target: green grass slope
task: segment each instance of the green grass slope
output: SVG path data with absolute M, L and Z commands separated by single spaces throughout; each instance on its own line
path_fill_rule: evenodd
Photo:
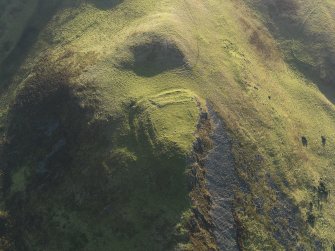
M 193 143 L 202 131 L 197 129 L 200 113 L 208 101 L 225 123 L 232 137 L 235 168 L 248 191 L 236 190 L 233 211 L 238 231 L 237 242 L 240 250 L 332 250 L 335 246 L 334 190 L 335 111 L 333 87 L 334 45 L 334 1 L 316 3 L 310 1 L 184 0 L 64 1 L 58 0 L 50 11 L 32 13 L 37 1 L 25 1 L 24 13 L 14 26 L 17 33 L 5 35 L 16 41 L 0 59 L 5 70 L 0 83 L 0 141 L 2 180 L 0 245 L 6 250 L 217 250 L 211 227 L 200 225 L 194 212 L 207 210 L 206 189 L 190 187 L 189 176 Z M 30 16 L 30 29 L 35 28 L 34 38 L 25 43 L 22 23 Z M 302 136 L 308 140 L 307 148 L 302 145 Z M 321 136 L 326 137 L 326 144 L 322 144 Z

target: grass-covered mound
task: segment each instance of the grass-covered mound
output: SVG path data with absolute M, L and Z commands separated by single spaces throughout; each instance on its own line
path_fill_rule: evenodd
M 19 250 L 135 250 L 152 250 L 171 249 L 181 242 L 187 242 L 186 225 L 178 225 L 186 212 L 190 207 L 188 182 L 186 174 L 187 158 L 194 139 L 193 135 L 198 120 L 200 103 L 194 94 L 186 90 L 172 90 L 157 94 L 142 100 L 125 102 L 121 108 L 122 113 L 116 117 L 106 114 L 99 118 L 95 117 L 101 106 L 101 99 L 86 97 L 97 94 L 93 83 L 80 84 L 71 81 L 83 68 L 76 65 L 79 69 L 67 68 L 50 63 L 48 59 L 44 59 L 34 70 L 34 74 L 26 81 L 18 92 L 10 109 L 6 143 L 3 150 L 4 190 L 4 205 L 10 213 L 10 218 L 13 222 L 11 239 L 13 247 Z

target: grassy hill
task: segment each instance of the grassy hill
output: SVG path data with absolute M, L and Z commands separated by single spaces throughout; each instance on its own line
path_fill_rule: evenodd
M 207 160 L 219 149 L 214 138 L 218 119 L 223 124 L 231 143 L 225 149 L 231 152 L 235 180 L 220 185 L 222 189 L 232 190 L 229 198 L 236 236 L 236 247 L 241 250 L 333 250 L 335 243 L 334 192 L 335 130 L 334 81 L 335 48 L 334 15 L 335 1 L 274 0 L 270 1 L 222 0 L 133 0 L 47 1 L 0 1 L 3 11 L 0 21 L 0 49 L 0 134 L 0 164 L 2 179 L 0 234 L 0 246 L 5 250 L 222 250 L 216 236 L 217 218 L 212 212 L 217 200 L 209 185 Z

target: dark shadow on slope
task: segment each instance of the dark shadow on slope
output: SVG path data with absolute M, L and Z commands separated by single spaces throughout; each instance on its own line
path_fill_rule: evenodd
M 327 71 L 326 76 L 325 74 L 323 78 L 321 72 L 322 70 L 314 66 L 305 63 L 295 58 L 295 59 L 291 60 L 287 60 L 288 63 L 297 70 L 302 73 L 304 77 L 308 79 L 310 81 L 316 84 L 318 88 L 328 100 L 334 104 L 335 104 L 335 76 L 332 76 L 333 74 L 331 69 L 335 69 L 335 64 L 330 61 L 329 62 L 325 64 L 328 70 L 325 71 Z
M 11 106 L 6 137 L 6 144 L 2 152 L 0 168 L 5 173 L 3 191 L 4 205 L 12 220 L 13 229 L 8 229 L 3 236 L 0 230 L 0 237 L 10 238 L 13 242 L 13 250 L 114 250 L 120 242 L 127 247 L 123 250 L 173 250 L 177 243 L 188 237 L 181 232 L 176 233 L 175 228 L 182 214 L 189 206 L 187 184 L 185 173 L 186 157 L 175 144 L 167 142 L 158 142 L 150 120 L 142 119 L 142 109 L 125 108 L 125 118 L 114 117 L 92 120 L 93 115 L 100 107 L 94 103 L 91 108 L 86 95 L 80 96 L 81 87 L 91 94 L 95 92 L 96 88 L 77 86 L 70 82 L 73 72 L 68 65 L 58 67 L 42 59 L 39 67 L 34 68 L 35 75 L 27 80 L 19 91 L 14 102 Z M 130 132 L 126 133 L 120 128 L 121 118 L 126 123 L 129 115 Z
M 21 36 L 20 40 L 10 54 L 5 59 L 0 66 L 0 92 L 8 87 L 11 83 L 14 77 L 19 70 L 22 64 L 26 58 L 30 50 L 37 40 L 40 33 L 46 25 L 51 19 L 59 8 L 64 7 L 74 7 L 83 2 L 82 1 L 72 0 L 68 1 L 60 0 L 40 0 L 35 11 L 31 18 L 26 25 L 26 27 Z M 110 9 L 114 7 L 123 2 L 123 0 L 88 0 L 91 2 L 99 9 Z
M 273 180 L 271 176 L 267 174 L 267 181 L 269 185 L 276 193 L 277 199 L 269 213 L 271 225 L 275 226 L 273 236 L 285 249 L 304 250 L 308 249 L 303 244 L 299 242 L 299 235 L 296 233 L 302 232 L 304 236 L 308 236 L 309 243 L 310 247 L 314 250 L 322 250 L 322 242 L 313 237 L 308 234 L 305 222 L 301 215 L 298 207 L 294 203 L 279 187 Z
M 103 10 L 107 10 L 113 8 L 118 5 L 122 3 L 124 1 L 122 0 L 93 0 L 89 1 L 91 2 L 98 8 Z
M 160 38 L 153 37 L 149 42 L 139 44 L 134 46 L 130 49 L 133 56 L 133 61 L 124 63 L 125 68 L 132 69 L 137 75 L 147 77 L 151 77 L 159 74 L 166 71 L 173 70 L 179 68 L 187 67 L 187 61 L 184 54 L 177 45 L 173 42 Z
M 29 51 L 36 41 L 40 32 L 45 26 L 52 17 L 55 12 L 60 5 L 62 1 L 60 0 L 54 0 L 48 1 L 40 0 L 34 14 L 33 14 L 26 27 L 18 43 L 11 53 L 7 57 L 0 66 L 0 91 L 8 87 L 11 83 L 14 76 L 18 71 L 26 58 Z
M 328 34 L 332 30 L 324 30 L 322 26 L 327 24 L 312 23 L 320 28 L 320 32 L 311 31 L 308 26 L 309 15 L 312 15 L 317 8 L 317 2 L 315 6 L 311 5 L 311 9 L 304 11 L 300 10 L 304 7 L 301 2 L 293 0 L 275 0 L 271 1 L 263 0 L 255 4 L 250 0 L 250 5 L 257 8 L 266 18 L 266 24 L 270 31 L 281 43 L 284 54 L 288 63 L 297 70 L 309 80 L 315 83 L 328 100 L 335 104 L 335 48 L 332 46 L 333 42 Z M 310 58 L 310 62 L 304 62 L 306 58 Z M 305 16 L 300 13 L 307 13 Z M 332 22 L 331 17 L 328 22 Z
M 35 67 L 35 77 L 28 80 L 24 87 L 19 91 L 14 102 L 11 106 L 6 133 L 6 143 L 3 147 L 0 158 L 1 158 L 0 168 L 4 174 L 2 178 L 2 191 L 4 204 L 12 219 L 11 223 L 12 228 L 8 234 L 13 242 L 13 248 L 7 250 L 31 250 L 30 243 L 25 241 L 25 233 L 34 231 L 39 228 L 41 224 L 47 224 L 45 218 L 49 216 L 34 209 L 36 205 L 43 205 L 43 198 L 51 195 L 47 193 L 68 174 L 73 158 L 73 153 L 77 148 L 78 139 L 84 129 L 85 122 L 89 116 L 90 111 L 81 107 L 72 87 L 69 83 L 71 72 L 54 70 L 54 67 L 46 68 L 43 60 L 43 68 Z M 23 172 L 19 181 L 14 177 L 17 172 Z M 0 243 L 0 249 L 4 247 Z M 27 196 L 22 196 L 24 192 Z
M 62 71 L 57 71 L 53 69 L 41 68 L 35 67 L 35 77 L 29 80 L 25 85 L 17 94 L 14 102 L 11 106 L 10 113 L 8 119 L 8 127 L 6 131 L 7 145 L 5 149 L 5 157 L 9 169 L 5 168 L 8 178 L 12 171 L 33 156 L 38 163 L 36 169 L 37 178 L 41 181 L 50 174 L 51 170 L 45 169 L 51 162 L 57 162 L 54 158 L 63 149 L 76 145 L 77 138 L 81 131 L 85 120 L 89 113 L 88 109 L 84 109 L 80 107 L 79 102 L 75 96 L 73 88 L 69 85 L 70 72 Z M 6 190 L 11 184 L 11 180 L 5 180 L 3 188 Z M 68 156 L 70 152 L 66 151 L 63 153 Z M 58 156 L 61 160 L 63 157 Z

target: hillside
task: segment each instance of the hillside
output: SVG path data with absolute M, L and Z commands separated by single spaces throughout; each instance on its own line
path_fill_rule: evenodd
M 0 165 L 1 173 L 0 250 L 67 251 L 128 250 L 335 250 L 334 176 L 335 150 L 335 15 L 335 1 L 288 0 L 154 0 L 0 0 Z

